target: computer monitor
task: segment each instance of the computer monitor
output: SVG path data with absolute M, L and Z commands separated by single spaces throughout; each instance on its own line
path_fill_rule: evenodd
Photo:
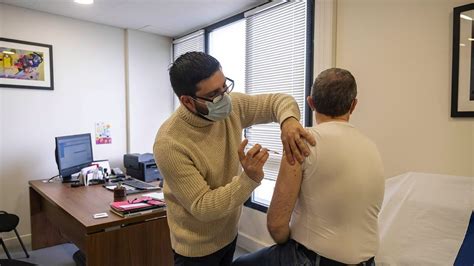
M 83 168 L 88 166 L 92 163 L 93 159 L 92 147 L 91 138 L 91 134 L 78 134 L 80 135 L 75 135 L 56 137 L 55 139 L 56 147 L 55 152 L 56 162 L 58 166 L 59 174 L 62 178 L 64 182 L 73 182 L 71 175 L 78 172 Z

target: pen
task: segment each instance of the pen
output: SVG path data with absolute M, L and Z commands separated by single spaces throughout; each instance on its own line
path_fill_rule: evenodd
M 265 148 L 269 153 L 281 155 L 281 154 L 280 152 L 271 150 L 267 148 Z M 246 146 L 249 147 L 245 149 L 247 149 L 247 151 L 253 147 L 254 146 L 256 145 L 251 143 L 250 143 L 246 144 L 251 146 L 250 147 Z

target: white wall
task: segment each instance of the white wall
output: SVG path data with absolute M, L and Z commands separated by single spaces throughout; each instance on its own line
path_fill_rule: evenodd
M 472 2 L 465 0 L 338 0 L 337 5 L 335 66 L 348 69 L 353 73 L 358 83 L 358 93 L 359 103 L 350 121 L 367 134 L 377 143 L 384 161 L 386 178 L 409 171 L 419 171 L 444 174 L 474 176 L 474 119 L 450 119 L 451 71 L 452 14 L 453 7 Z M 244 208 L 239 229 L 239 244 L 245 248 L 252 251 L 272 243 L 266 230 L 266 215 L 257 211 Z M 322 46 L 315 32 L 315 71 L 322 66 L 328 65 L 329 56 L 317 57 Z M 318 0 L 320 7 L 328 6 L 331 0 Z M 326 31 L 320 28 L 316 25 L 315 30 Z M 325 14 L 314 20 L 321 20 Z M 314 72 L 314 78 L 320 73 Z
M 473 119 L 450 118 L 451 74 L 452 11 L 453 7 L 472 2 L 465 0 L 412 0 L 408 1 L 390 0 L 363 0 L 357 1 L 339 0 L 337 15 L 337 35 L 336 66 L 351 70 L 358 82 L 359 94 L 359 104 L 351 121 L 376 141 L 381 152 L 387 177 L 410 171 L 416 171 L 457 175 L 473 175 Z
M 173 91 L 169 82 L 168 69 L 171 62 L 171 47 L 172 39 L 152 34 L 131 30 L 126 30 L 126 48 L 128 72 L 128 110 L 129 132 L 129 147 L 128 151 L 132 153 L 153 153 L 152 149 L 156 133 L 160 126 L 169 116 L 173 109 Z
M 30 233 L 28 180 L 48 178 L 58 173 L 54 157 L 54 136 L 82 133 L 94 133 L 95 121 L 103 121 L 112 123 L 112 145 L 93 145 L 94 159 L 110 159 L 112 165 L 120 166 L 126 149 L 125 112 L 124 31 L 120 29 L 71 19 L 63 17 L 0 4 L 1 10 L 0 23 L 3 27 L 2 37 L 12 38 L 53 45 L 53 57 L 55 89 L 51 91 L 41 90 L 0 88 L 0 209 L 18 214 L 21 219 L 19 231 L 22 235 Z
M 90 133 L 94 136 L 95 122 L 109 122 L 112 126 L 112 145 L 93 145 L 94 159 L 109 159 L 113 167 L 123 167 L 123 154 L 127 152 L 127 140 L 130 152 L 151 152 L 155 135 L 162 122 L 170 115 L 173 109 L 173 93 L 170 85 L 167 71 L 171 56 L 171 38 L 130 30 L 125 34 L 125 30 L 11 6 L 0 4 L 0 36 L 15 39 L 20 39 L 53 45 L 53 57 L 55 89 L 50 91 L 0 88 L 0 209 L 18 214 L 21 219 L 19 229 L 22 236 L 30 233 L 28 184 L 29 180 L 48 178 L 58 173 L 54 157 L 54 136 L 82 133 Z

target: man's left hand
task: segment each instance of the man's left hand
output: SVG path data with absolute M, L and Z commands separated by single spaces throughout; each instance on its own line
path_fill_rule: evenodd
M 305 157 L 309 156 L 310 151 L 307 142 L 313 146 L 317 145 L 315 139 L 309 132 L 305 130 L 296 118 L 291 117 L 286 119 L 283 123 L 281 127 L 281 137 L 284 149 L 284 150 L 287 155 L 286 157 L 289 163 L 293 165 L 295 159 L 302 163 L 303 163 Z

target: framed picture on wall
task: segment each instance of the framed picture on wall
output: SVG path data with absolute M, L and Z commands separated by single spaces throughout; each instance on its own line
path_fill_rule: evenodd
M 474 117 L 474 4 L 469 4 L 458 7 L 455 7 L 453 11 L 453 40 L 452 73 L 452 87 L 451 110 L 451 117 Z
M 52 45 L 31 42 L 4 38 L 0 38 L 0 87 L 34 89 L 53 90 L 54 88 L 53 72 L 52 49 Z

